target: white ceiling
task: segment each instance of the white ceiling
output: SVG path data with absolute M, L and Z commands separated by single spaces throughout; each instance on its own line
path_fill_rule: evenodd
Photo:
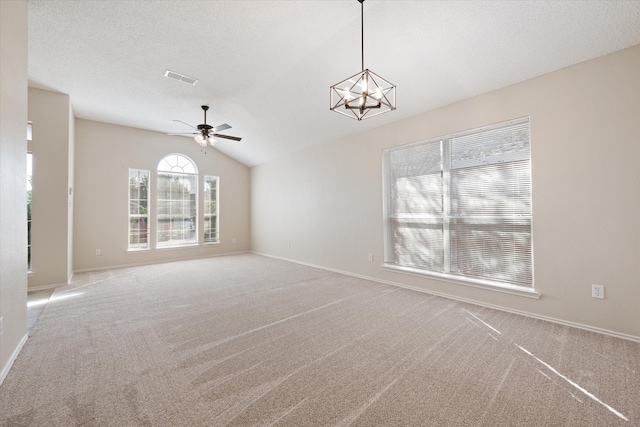
M 220 141 L 215 147 L 251 167 L 308 147 L 331 141 L 628 47 L 640 43 L 640 1 L 430 1 L 368 0 L 364 2 L 365 66 L 397 86 L 397 110 L 359 123 L 329 110 L 329 86 L 360 71 L 360 4 L 355 0 L 277 1 L 101 0 L 29 0 L 29 79 L 32 86 L 69 94 L 76 117 L 163 132 L 187 132 L 191 129 L 172 120 L 177 119 L 196 125 L 203 122 L 200 105 L 209 104 L 208 124 L 229 123 L 233 128 L 223 133 L 243 137 L 242 142 Z M 195 86 L 162 76 L 167 68 L 200 79 Z M 176 143 L 196 143 L 176 136 Z

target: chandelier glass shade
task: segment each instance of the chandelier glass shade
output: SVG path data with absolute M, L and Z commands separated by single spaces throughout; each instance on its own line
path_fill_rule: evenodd
M 361 5 L 361 37 L 362 71 L 330 87 L 330 110 L 355 119 L 359 121 L 368 118 L 396 109 L 396 86 L 381 77 L 370 70 L 364 68 L 364 30 L 363 7 L 364 0 L 357 0 Z

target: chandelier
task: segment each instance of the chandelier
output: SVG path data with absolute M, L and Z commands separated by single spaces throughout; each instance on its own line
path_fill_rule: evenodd
M 381 77 L 370 70 L 364 68 L 364 33 L 363 4 L 365 0 L 357 0 L 361 5 L 361 43 L 362 71 L 330 87 L 330 110 L 355 119 L 359 121 L 368 118 L 396 109 L 396 101 L 395 96 L 396 86 Z

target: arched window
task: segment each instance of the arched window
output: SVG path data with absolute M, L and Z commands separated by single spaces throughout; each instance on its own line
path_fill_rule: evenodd
M 198 243 L 197 221 L 198 215 L 197 211 L 198 191 L 198 173 L 195 165 L 188 157 L 178 154 L 169 154 L 159 162 L 157 170 L 157 247 L 169 247 L 193 245 Z

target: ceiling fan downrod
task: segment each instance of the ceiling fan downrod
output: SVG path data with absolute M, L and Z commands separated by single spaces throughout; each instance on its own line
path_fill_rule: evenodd
M 206 117 L 209 106 L 205 105 L 202 105 L 201 108 L 203 109 L 204 113 L 204 123 L 196 127 L 202 132 L 203 138 L 207 138 L 209 136 L 209 132 L 213 127 L 207 124 L 207 120 Z

